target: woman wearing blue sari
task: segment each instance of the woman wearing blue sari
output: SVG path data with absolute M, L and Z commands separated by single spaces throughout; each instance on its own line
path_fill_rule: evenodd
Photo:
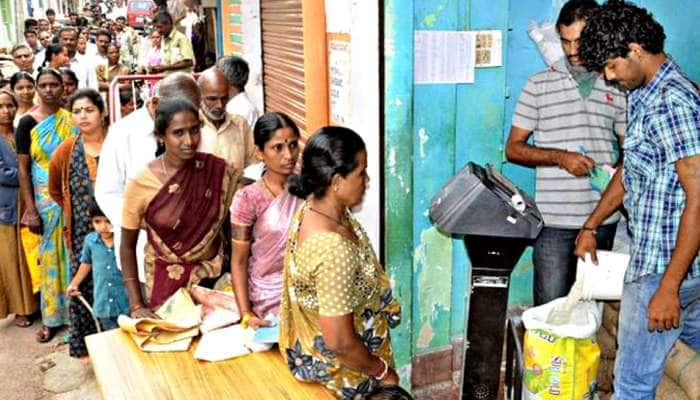
M 43 326 L 36 339 L 42 343 L 51 340 L 59 328 L 68 323 L 68 308 L 65 292 L 70 280 L 69 254 L 63 235 L 65 221 L 61 207 L 49 196 L 48 179 L 49 163 L 52 154 L 63 140 L 73 135 L 73 129 L 70 112 L 60 108 L 63 85 L 60 73 L 52 69 L 44 69 L 37 76 L 37 91 L 40 99 L 38 107 L 20 120 L 17 130 L 17 148 L 19 165 L 20 187 L 25 203 L 25 210 L 21 221 L 34 232 L 42 235 L 39 255 L 40 273 L 41 307 Z

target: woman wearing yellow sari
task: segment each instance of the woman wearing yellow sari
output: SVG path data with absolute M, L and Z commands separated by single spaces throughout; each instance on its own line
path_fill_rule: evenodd
M 290 179 L 288 186 L 291 193 L 306 199 L 292 219 L 286 250 L 280 316 L 280 350 L 296 379 L 324 384 L 339 399 L 362 399 L 374 392 L 398 385 L 389 331 L 400 322 L 400 306 L 393 297 L 389 279 L 379 263 L 365 232 L 349 211 L 361 203 L 369 180 L 366 173 L 367 157 L 364 143 L 355 131 L 339 127 L 326 127 L 319 130 L 308 143 L 303 153 L 301 174 Z
M 53 69 L 44 69 L 37 75 L 37 89 L 40 101 L 38 107 L 28 115 L 22 118 L 17 129 L 17 147 L 19 166 L 20 188 L 25 205 L 25 210 L 21 221 L 34 232 L 42 234 L 39 259 L 40 273 L 41 308 L 44 328 L 38 332 L 37 341 L 48 342 L 60 327 L 68 323 L 68 305 L 64 294 L 70 281 L 69 253 L 63 236 L 64 216 L 60 206 L 49 196 L 48 179 L 49 162 L 52 154 L 63 140 L 75 134 L 71 121 L 71 113 L 60 107 L 63 86 L 60 73 Z
M 200 139 L 200 123 L 198 111 L 188 99 L 176 98 L 164 99 L 159 103 L 154 120 L 154 133 L 165 152 L 150 163 L 146 169 L 126 186 L 122 223 L 122 240 L 120 254 L 132 318 L 153 316 L 152 312 L 181 287 L 190 287 L 206 277 L 216 277 L 220 275 L 224 257 L 223 227 L 236 184 L 234 170 L 226 165 L 226 161 L 213 155 L 196 152 Z M 146 276 L 146 293 L 142 293 L 138 282 L 136 258 L 136 245 L 139 229 L 145 228 L 148 234 L 145 262 Z

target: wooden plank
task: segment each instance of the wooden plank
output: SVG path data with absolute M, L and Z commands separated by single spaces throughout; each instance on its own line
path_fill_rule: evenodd
M 299 382 L 292 376 L 278 351 L 274 350 L 214 363 L 195 360 L 193 354 L 196 344 L 192 345 L 190 351 L 174 353 L 148 353 L 140 351 L 126 334 L 119 330 L 113 330 L 89 336 L 86 341 L 91 360 L 103 398 L 111 400 L 127 399 L 156 400 L 254 399 L 319 400 L 335 398 L 320 385 Z

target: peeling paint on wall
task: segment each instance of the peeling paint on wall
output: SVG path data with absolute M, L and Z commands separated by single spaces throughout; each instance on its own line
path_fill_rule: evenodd
M 426 158 L 425 146 L 429 140 L 429 136 L 424 128 L 420 128 L 418 132 L 419 138 L 419 153 L 421 158 L 424 159 Z
M 433 27 L 437 22 L 440 15 L 443 11 L 445 9 L 445 5 L 443 4 L 439 4 L 441 5 L 438 5 L 434 12 L 426 15 L 423 19 L 422 23 L 422 27 L 425 28 Z

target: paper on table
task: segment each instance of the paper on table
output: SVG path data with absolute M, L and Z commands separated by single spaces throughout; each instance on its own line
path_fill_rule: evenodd
M 253 343 L 268 344 L 273 344 L 278 343 L 279 339 L 279 319 L 275 314 L 270 314 L 264 319 L 273 323 L 271 327 L 260 326 L 255 332 L 253 339 Z
M 457 31 L 416 31 L 414 37 L 414 81 L 418 84 L 461 83 L 474 83 L 475 56 L 475 32 Z
M 229 327 L 216 330 L 209 332 L 203 334 L 197 346 L 194 356 L 197 359 L 207 361 L 219 361 L 241 356 L 251 353 L 251 350 L 245 345 L 246 337 L 250 335 L 244 331 L 247 331 L 239 325 L 234 325 Z

